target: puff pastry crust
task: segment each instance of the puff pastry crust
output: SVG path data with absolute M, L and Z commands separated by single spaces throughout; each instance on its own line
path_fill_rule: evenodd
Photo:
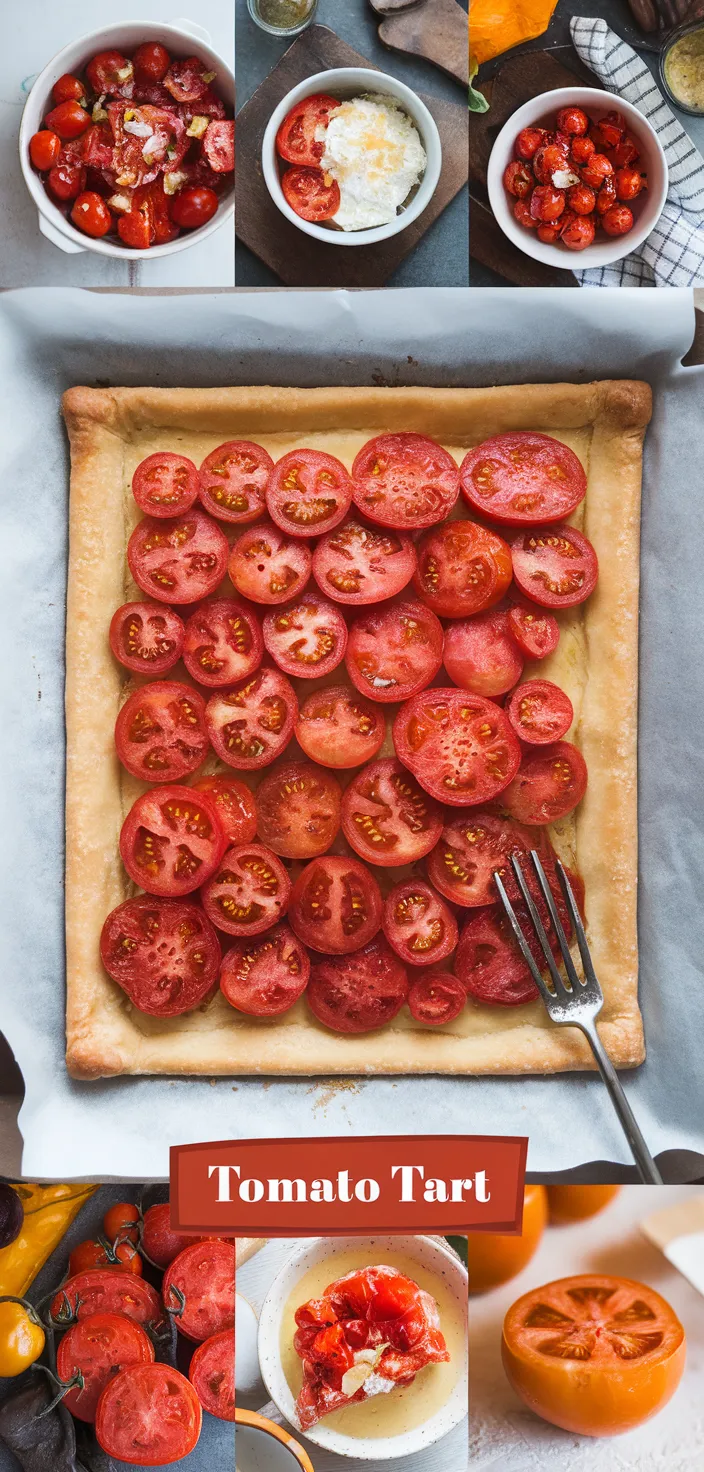
M 121 822 L 141 786 L 120 769 L 112 736 L 117 712 L 132 686 L 111 655 L 106 634 L 114 608 L 138 594 L 126 568 L 126 543 L 138 516 L 129 487 L 136 463 L 160 448 L 180 449 L 198 462 L 225 438 L 252 438 L 266 444 L 274 458 L 303 443 L 330 450 L 349 464 L 363 441 L 381 432 L 411 428 L 435 437 L 460 459 L 469 447 L 505 430 L 531 429 L 553 434 L 572 446 L 588 470 L 587 498 L 573 519 L 594 543 L 601 567 L 598 588 L 586 604 L 561 617 L 562 641 L 539 671 L 566 687 L 576 710 L 570 738 L 582 748 L 590 771 L 587 794 L 577 811 L 551 832 L 557 849 L 585 878 L 589 943 L 606 998 L 599 1029 L 615 1065 L 627 1068 L 643 1061 L 644 1043 L 637 994 L 637 803 L 636 780 L 639 531 L 642 445 L 652 406 L 649 385 L 632 380 L 469 389 L 390 388 L 70 389 L 62 402 L 71 448 L 70 543 L 66 647 L 67 794 L 66 840 L 67 1066 L 74 1078 L 126 1074 L 411 1074 L 545 1073 L 592 1067 L 591 1054 L 577 1030 L 553 1028 L 539 1003 L 515 1009 L 471 1005 L 448 1029 L 423 1029 L 407 1017 L 364 1037 L 331 1034 L 314 1020 L 303 1002 L 279 1019 L 252 1019 L 233 1011 L 219 995 L 195 1013 L 162 1022 L 139 1013 L 102 970 L 97 943 L 108 911 L 134 892 L 118 857 Z

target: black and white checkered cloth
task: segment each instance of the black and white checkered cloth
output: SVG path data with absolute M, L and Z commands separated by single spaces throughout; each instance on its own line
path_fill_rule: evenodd
M 663 211 L 652 232 L 636 252 L 610 266 L 576 272 L 583 286 L 704 286 L 704 159 L 668 106 L 644 61 L 600 19 L 574 17 L 571 23 L 572 38 L 579 56 L 608 90 L 632 103 L 647 119 L 657 133 L 667 159 L 669 174 L 668 194 Z

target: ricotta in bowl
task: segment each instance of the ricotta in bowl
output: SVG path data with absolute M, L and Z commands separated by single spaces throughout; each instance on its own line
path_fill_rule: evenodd
M 427 158 L 417 127 L 409 115 L 392 97 L 376 94 L 369 94 L 345 100 L 316 131 L 316 139 L 325 145 L 319 166 L 339 184 L 341 204 L 330 223 L 345 231 L 359 231 L 391 223 L 419 183 L 426 168 Z

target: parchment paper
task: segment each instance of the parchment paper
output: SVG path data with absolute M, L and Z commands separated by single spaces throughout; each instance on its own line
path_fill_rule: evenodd
M 2 842 L 0 846 L 0 1020 L 25 1075 L 26 1097 L 21 1116 L 25 1174 L 39 1177 L 145 1179 L 167 1176 L 169 1144 L 211 1139 L 313 1134 L 490 1132 L 530 1134 L 529 1169 L 543 1174 L 595 1161 L 629 1162 L 628 1151 L 597 1076 L 502 1079 L 399 1078 L 340 1082 L 122 1079 L 82 1084 L 68 1079 L 63 1064 L 63 655 L 68 457 L 59 410 L 59 394 L 71 384 L 394 383 L 462 385 L 614 376 L 645 377 L 655 389 L 655 419 L 647 440 L 644 496 L 641 687 L 641 993 L 649 1051 L 647 1063 L 625 1083 L 652 1150 L 698 1151 L 691 1177 L 704 1171 L 704 1061 L 702 1057 L 704 890 L 703 625 L 704 369 L 679 366 L 694 334 L 691 293 L 426 290 L 373 293 L 256 293 L 132 298 L 59 290 L 6 293 L 0 300 L 0 451 L 3 515 L 0 545 Z

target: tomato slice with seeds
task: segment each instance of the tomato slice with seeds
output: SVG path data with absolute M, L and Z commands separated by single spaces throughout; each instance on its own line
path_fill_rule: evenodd
M 572 607 L 585 601 L 593 591 L 598 577 L 598 563 L 595 551 L 588 539 L 573 527 L 561 526 L 522 533 L 511 543 L 514 578 L 522 592 L 541 605 L 550 608 Z
M 340 828 L 341 791 L 338 782 L 329 772 L 309 762 L 294 762 L 279 768 L 264 777 L 257 790 L 258 833 L 261 840 L 276 853 L 289 859 L 309 859 L 324 853 L 332 844 Z
M 296 739 L 306 755 L 324 766 L 335 768 L 348 768 L 358 766 L 374 757 L 384 741 L 386 729 L 383 713 L 374 705 L 345 686 L 330 686 L 313 692 L 303 701 L 295 728 Z
M 399 761 L 393 758 L 383 758 L 369 764 L 355 776 L 344 792 L 342 804 L 342 828 L 349 844 L 363 859 L 382 867 L 396 867 L 418 861 L 431 851 L 442 833 L 443 816 L 440 806 L 423 791 L 415 779 Z
M 287 115 L 278 130 L 276 138 L 276 150 L 280 157 L 293 164 L 314 167 L 319 165 L 325 146 L 324 141 L 316 138 L 316 128 L 326 126 L 330 115 L 340 107 L 340 101 L 327 94 L 317 93 L 299 100 Z
M 263 620 L 263 635 L 265 647 L 279 668 L 289 675 L 308 679 L 322 677 L 332 672 L 344 658 L 348 640 L 347 626 L 340 609 L 316 592 L 307 592 L 295 602 L 279 610 L 267 612 Z
M 330 955 L 312 965 L 306 1001 L 317 1020 L 333 1031 L 345 1034 L 359 1034 L 375 1030 L 390 1023 L 400 1011 L 408 995 L 408 977 L 404 966 L 391 949 L 383 936 L 378 936 L 351 955 Z
M 280 179 L 284 196 L 291 209 L 301 218 L 311 222 L 323 222 L 334 217 L 340 206 L 341 199 L 339 183 L 319 167 L 293 166 L 285 171 Z
M 144 781 L 154 783 L 175 783 L 198 768 L 205 760 L 209 747 L 204 698 L 191 687 L 176 681 L 157 681 L 141 687 L 130 696 L 118 714 L 115 729 L 115 741 L 119 759 L 130 773 Z
M 226 844 L 216 807 L 204 793 L 195 793 L 187 787 L 173 785 L 152 789 L 137 798 L 123 824 L 119 844 L 121 857 L 131 879 L 149 894 L 177 898 L 192 892 L 207 880 L 217 867 Z
M 248 1015 L 265 1017 L 279 1015 L 289 1010 L 306 990 L 310 973 L 310 960 L 304 947 L 287 924 L 280 923 L 258 938 L 239 939 L 225 955 L 220 972 L 220 986 L 223 994 L 231 1006 Z
M 198 1443 L 202 1425 L 202 1408 L 194 1388 L 181 1373 L 162 1362 L 123 1369 L 105 1388 L 97 1407 L 95 1429 L 97 1441 L 107 1455 L 133 1466 L 164 1466 L 186 1457 Z
M 193 509 L 183 516 L 167 522 L 147 517 L 136 526 L 129 540 L 127 551 L 128 564 L 135 581 L 143 591 L 160 601 L 179 605 L 195 602 L 213 592 L 225 576 L 230 548 L 225 535 L 212 519 L 199 509 Z
M 452 806 L 468 806 L 492 801 L 511 781 L 520 765 L 521 749 L 503 711 L 489 699 L 452 688 L 436 688 L 415 696 L 403 705 L 394 722 L 393 737 L 398 757 L 413 773 L 423 788 L 439 801 Z
M 443 650 L 443 629 L 436 615 L 421 603 L 411 601 L 396 603 L 357 616 L 350 628 L 345 659 L 349 677 L 360 693 L 377 702 L 388 703 L 403 701 L 425 688 L 435 677 L 442 664 Z
M 414 578 L 414 586 L 425 603 L 440 617 L 459 618 L 479 613 L 495 605 L 503 596 L 511 582 L 513 574 L 510 549 L 507 544 L 496 532 L 465 519 L 457 519 L 434 527 L 421 538 L 417 548 L 418 568 Z
M 294 884 L 289 905 L 289 922 L 299 939 L 314 950 L 343 956 L 364 947 L 380 929 L 382 917 L 382 899 L 377 881 L 358 859 L 328 854 L 309 863 Z
M 450 677 L 459 687 L 491 698 L 504 694 L 513 688 L 523 673 L 523 660 L 516 644 L 510 634 L 507 612 L 493 611 L 453 623 L 445 632 L 443 654 L 443 662 Z
M 298 703 L 292 685 L 279 670 L 261 666 L 254 674 L 228 691 L 218 692 L 209 699 L 206 706 L 206 721 L 213 748 L 222 761 L 239 770 L 255 770 L 267 765 L 283 752 L 291 738 L 298 713 Z
M 507 715 L 516 733 L 523 742 L 532 745 L 546 745 L 560 740 L 570 728 L 574 715 L 572 703 L 566 693 L 551 681 L 538 679 L 526 681 L 516 687 L 506 707 Z
M 140 462 L 135 471 L 132 482 L 132 490 L 136 503 L 145 514 L 157 518 L 164 518 L 180 516 L 191 508 L 198 496 L 199 484 L 197 468 L 188 457 L 170 452 L 156 452 Z
M 253 673 L 260 665 L 263 653 L 263 642 L 260 624 L 254 612 L 233 599 L 219 599 L 208 602 L 191 614 L 186 624 L 183 657 L 187 670 L 196 681 L 211 688 L 229 685 Z
M 445 960 L 457 946 L 458 927 L 454 916 L 445 901 L 426 881 L 412 878 L 395 885 L 385 900 L 382 925 L 385 936 L 392 948 L 406 964 L 414 966 L 431 966 Z
M 124 667 L 140 674 L 155 675 L 165 673 L 173 667 L 181 656 L 185 634 L 183 622 L 174 611 L 166 607 L 144 602 L 135 601 L 122 605 L 113 615 L 110 626 L 109 639 L 113 655 Z
M 313 555 L 313 574 L 321 590 L 333 599 L 344 604 L 363 605 L 375 603 L 400 593 L 409 582 L 416 568 L 416 556 L 412 538 L 401 532 L 366 526 L 361 520 L 352 517 L 320 539 Z
M 154 1362 L 154 1347 L 144 1329 L 134 1321 L 119 1314 L 101 1313 L 74 1324 L 62 1338 L 57 1351 L 57 1375 L 66 1384 L 80 1372 L 84 1382 L 82 1387 L 75 1386 L 64 1395 L 63 1404 L 79 1420 L 89 1423 L 94 1421 L 99 1398 L 108 1382 L 123 1369 L 132 1365 Z
M 493 813 L 473 810 L 465 814 L 459 813 L 449 814 L 438 843 L 428 857 L 427 870 L 430 880 L 437 890 L 453 903 L 466 907 L 481 907 L 497 903 L 499 898 L 493 876 L 497 870 L 506 881 L 510 868 L 510 859 L 513 854 L 524 860 L 533 848 L 543 848 L 539 835 L 508 818 Z
M 230 1422 L 235 1421 L 235 1337 L 233 1329 L 211 1336 L 200 1345 L 191 1359 L 188 1375 L 204 1410 L 222 1420 Z
M 210 923 L 199 906 L 188 902 L 139 896 L 117 906 L 104 921 L 100 943 L 101 959 L 106 971 L 121 987 L 140 1011 L 156 1017 L 177 1016 L 193 1010 L 206 1000 L 217 981 L 221 955 L 220 943 Z
M 252 793 L 245 783 L 231 776 L 207 775 L 197 779 L 192 785 L 193 791 L 205 793 L 215 805 L 222 828 L 229 844 L 235 845 L 252 840 L 256 835 L 257 818 L 255 801 Z
M 197 57 L 193 56 L 172 61 L 163 78 L 164 85 L 178 103 L 194 102 L 208 92 L 212 75 L 208 77 L 206 64 Z
M 502 794 L 501 804 L 518 822 L 529 825 L 542 825 L 555 822 L 572 811 L 583 798 L 588 782 L 587 766 L 580 750 L 570 742 L 559 741 L 551 745 L 534 751 L 529 751 L 523 756 L 518 773 Z
M 279 604 L 299 595 L 307 584 L 311 573 L 312 555 L 308 544 L 285 534 L 267 518 L 241 534 L 231 550 L 228 569 L 231 580 L 239 593 L 257 603 L 268 604 Z
M 209 453 L 200 467 L 200 498 L 205 510 L 218 519 L 235 524 L 251 523 L 263 515 L 266 509 L 265 493 L 274 462 L 264 447 L 248 440 L 227 441 Z
M 471 507 L 488 517 L 510 525 L 537 524 L 560 521 L 572 514 L 586 494 L 586 475 L 580 460 L 569 447 L 551 436 L 527 431 L 515 431 L 489 438 L 468 452 L 461 466 L 461 487 L 464 498 Z
M 132 1273 L 109 1269 L 89 1269 L 70 1278 L 58 1290 L 51 1303 L 50 1312 L 54 1324 L 60 1327 L 77 1321 L 81 1322 L 98 1313 L 109 1313 L 123 1316 L 139 1324 L 159 1330 L 164 1326 L 165 1314 L 159 1294 L 144 1278 L 137 1277 Z
M 291 891 L 290 879 L 279 859 L 266 847 L 258 843 L 245 843 L 228 849 L 214 872 L 202 889 L 201 898 L 205 912 L 213 924 L 230 935 L 247 937 L 259 935 L 280 920 L 286 912 Z
M 354 501 L 359 511 L 377 524 L 402 530 L 429 527 L 448 516 L 459 495 L 459 469 L 452 456 L 440 445 L 429 437 L 414 433 L 402 432 L 378 436 L 367 442 L 358 453 L 353 464 Z
M 539 994 L 528 967 L 519 950 L 506 914 L 493 906 L 475 910 L 461 933 L 454 962 L 455 972 L 469 994 L 485 1005 L 518 1006 L 535 1001 Z M 515 913 L 527 936 L 533 936 L 532 927 L 526 907 L 522 904 L 514 903 Z
M 513 606 L 509 611 L 508 617 L 510 632 L 524 656 L 529 659 L 541 659 L 546 657 L 556 649 L 559 642 L 560 634 L 559 624 L 554 616 L 537 607 L 522 603 Z
M 266 498 L 269 514 L 274 522 L 285 532 L 295 537 L 318 537 L 331 530 L 345 519 L 352 501 L 352 482 L 344 465 L 335 457 L 323 452 L 303 448 L 284 455 L 275 465 L 270 478 Z
M 411 983 L 408 996 L 408 1004 L 411 1015 L 417 1021 L 430 1026 L 441 1026 L 449 1024 L 465 1009 L 467 1001 L 467 991 L 459 979 L 447 972 L 430 972 L 417 977 Z
M 162 1287 L 163 1303 L 168 1312 L 174 1315 L 179 1332 L 189 1339 L 202 1343 L 212 1335 L 234 1328 L 235 1315 L 235 1249 L 233 1243 L 213 1239 L 197 1242 L 186 1248 L 174 1259 L 165 1272 Z

